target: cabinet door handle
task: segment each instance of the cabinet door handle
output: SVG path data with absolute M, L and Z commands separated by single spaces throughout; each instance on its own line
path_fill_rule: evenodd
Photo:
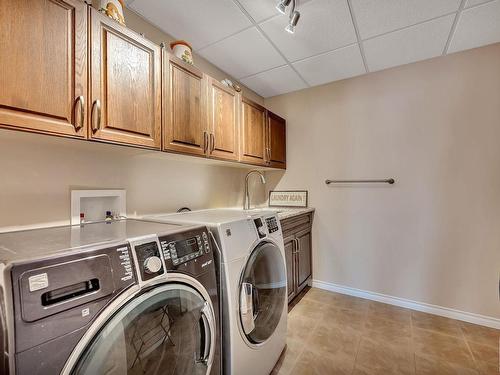
M 296 253 L 299 253 L 301 249 L 300 248 L 300 243 L 299 239 L 295 239 L 296 243 Z
M 208 145 L 208 141 L 207 137 L 208 135 L 206 131 L 204 131 L 203 134 L 204 141 L 203 148 L 203 152 L 206 153 L 207 151 Z
M 101 107 L 100 100 L 96 100 L 93 105 L 92 110 L 91 118 L 92 124 L 92 129 L 93 133 L 95 133 L 100 129 L 101 123 Z M 96 117 L 95 115 L 96 112 Z
M 85 101 L 83 96 L 78 96 L 75 103 L 79 112 L 79 120 L 77 120 L 75 115 L 75 122 L 74 127 L 76 132 L 77 132 L 82 128 L 84 123 L 85 109 Z
M 211 149 L 210 153 L 214 153 L 213 152 L 215 149 L 215 136 L 212 132 L 210 135 L 211 145 Z

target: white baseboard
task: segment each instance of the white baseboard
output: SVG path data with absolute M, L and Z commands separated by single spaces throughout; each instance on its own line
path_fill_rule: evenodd
M 369 291 L 362 290 L 322 281 L 318 280 L 313 280 L 312 285 L 317 288 L 348 295 L 384 303 L 419 311 L 441 316 L 493 328 L 500 329 L 500 319 L 496 318 L 449 308 L 420 302 Z

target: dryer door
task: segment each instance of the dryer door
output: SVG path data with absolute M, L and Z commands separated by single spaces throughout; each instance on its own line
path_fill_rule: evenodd
M 172 283 L 158 286 L 131 299 L 107 321 L 82 353 L 71 373 L 92 375 L 99 374 L 207 374 L 210 368 L 215 345 L 215 335 L 216 329 L 213 312 L 207 301 L 192 287 L 182 284 Z
M 261 242 L 252 252 L 243 272 L 240 283 L 240 319 L 243 332 L 248 340 L 253 344 L 259 344 L 264 342 L 271 337 L 280 321 L 284 307 L 286 303 L 286 268 L 282 254 L 278 246 L 269 242 Z

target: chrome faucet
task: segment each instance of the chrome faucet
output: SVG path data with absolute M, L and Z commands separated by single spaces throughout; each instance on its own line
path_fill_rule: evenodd
M 266 181 L 264 176 L 260 171 L 256 170 L 251 170 L 253 171 L 248 172 L 245 178 L 245 187 L 243 207 L 244 210 L 249 210 L 250 208 L 250 200 L 248 184 L 249 178 L 252 173 L 256 173 L 260 175 L 260 179 L 263 185 L 264 183 L 265 185 Z

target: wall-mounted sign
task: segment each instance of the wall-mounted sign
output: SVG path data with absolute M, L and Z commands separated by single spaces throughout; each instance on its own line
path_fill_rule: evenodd
M 307 207 L 308 201 L 308 191 L 270 191 L 269 196 L 269 207 Z

